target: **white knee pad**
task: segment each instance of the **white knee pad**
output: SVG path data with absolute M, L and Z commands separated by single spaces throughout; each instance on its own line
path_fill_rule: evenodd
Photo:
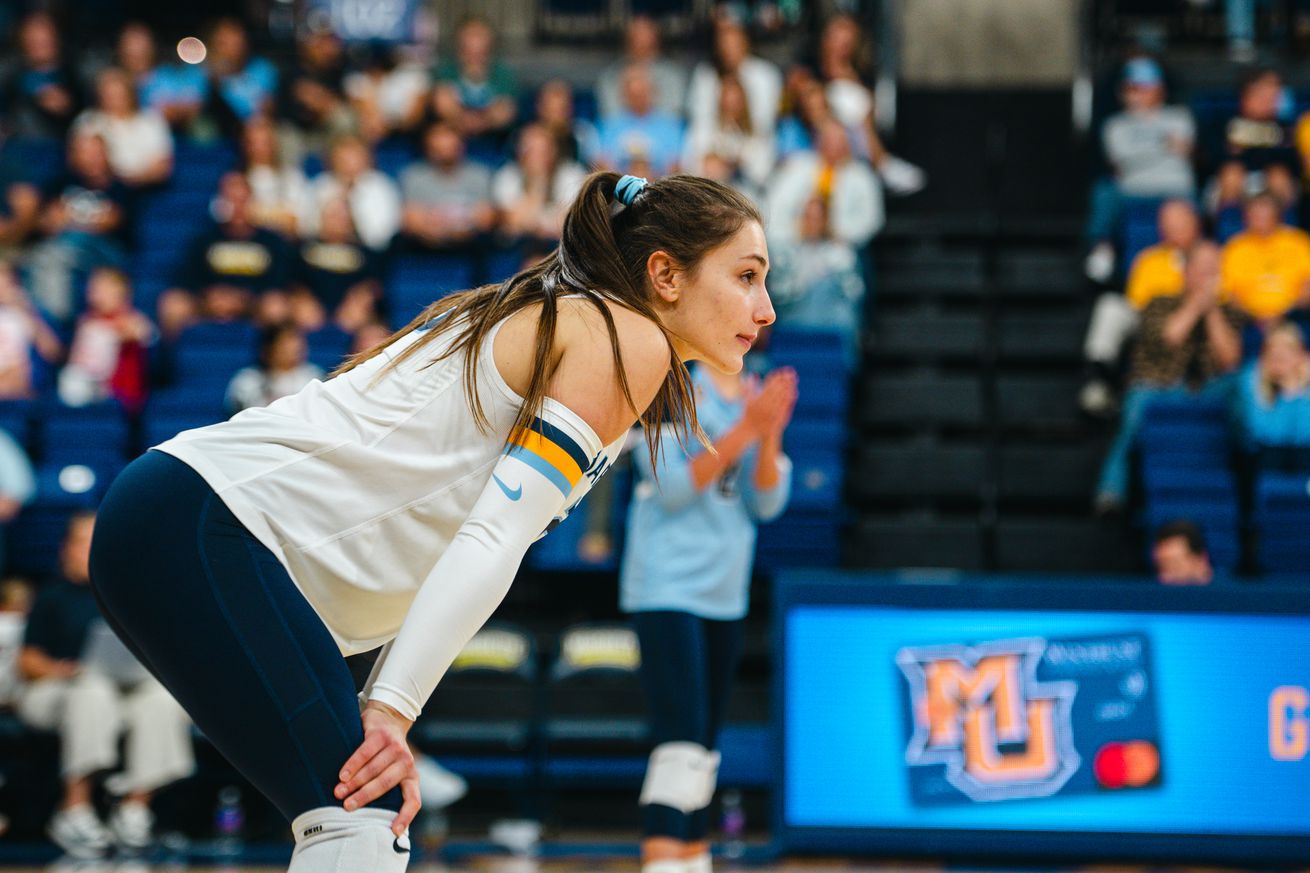
M 322 807 L 310 810 L 296 817 L 292 824 L 295 846 L 287 873 L 405 873 L 410 857 L 409 833 L 397 838 L 389 827 L 396 815 L 393 811 L 367 808 L 349 812 L 340 807 Z
M 668 742 L 657 746 L 651 753 L 639 802 L 642 806 L 656 804 L 670 807 L 687 814 L 707 807 L 712 799 L 716 784 L 720 758 L 719 753 L 692 742 Z

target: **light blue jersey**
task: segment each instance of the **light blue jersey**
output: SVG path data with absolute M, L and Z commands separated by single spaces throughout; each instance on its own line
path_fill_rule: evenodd
M 620 584 L 620 605 L 624 612 L 679 610 L 712 620 L 736 620 L 746 615 L 756 536 L 756 524 L 777 517 L 785 509 L 790 494 L 791 464 L 781 455 L 779 485 L 762 492 L 753 487 L 756 447 L 744 454 L 737 465 L 699 493 L 691 483 L 690 458 L 679 448 L 670 428 L 666 431 L 657 482 L 647 453 L 638 448 L 632 452 L 637 475 L 628 521 Z M 744 403 L 722 397 L 705 371 L 697 366 L 692 372 L 700 424 L 712 441 L 718 439 L 742 417 Z

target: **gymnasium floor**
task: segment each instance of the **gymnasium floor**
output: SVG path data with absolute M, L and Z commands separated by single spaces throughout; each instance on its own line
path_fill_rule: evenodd
M 1075 866 L 1056 868 L 944 867 L 916 862 L 887 862 L 879 863 L 816 859 L 801 859 L 763 866 L 735 866 L 720 862 L 714 869 L 720 873 L 800 873 L 805 870 L 820 873 L 948 873 L 1022 873 L 1237 873 L 1236 868 L 1156 867 L 1121 867 Z M 610 862 L 591 859 L 537 861 L 528 859 L 497 857 L 470 860 L 455 867 L 432 863 L 417 863 L 410 866 L 409 873 L 636 873 L 638 866 L 635 860 Z M 5 873 L 285 873 L 285 867 L 222 866 L 218 867 L 186 867 L 174 865 L 150 866 L 139 862 L 57 862 L 45 867 L 0 867 Z

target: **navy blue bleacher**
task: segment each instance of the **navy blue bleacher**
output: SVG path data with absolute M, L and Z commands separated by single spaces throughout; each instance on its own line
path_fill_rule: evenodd
M 393 326 L 397 328 L 404 326 L 430 304 L 448 294 L 472 287 L 475 270 L 473 259 L 456 255 L 403 255 L 395 258 L 387 286 L 387 293 Z
M 1138 438 L 1144 499 L 1143 521 L 1149 533 L 1169 521 L 1191 520 L 1204 532 L 1213 565 L 1226 571 L 1237 567 L 1241 553 L 1239 500 L 1236 480 L 1231 471 L 1231 455 L 1229 413 L 1225 403 L 1197 398 L 1158 398 L 1147 408 Z

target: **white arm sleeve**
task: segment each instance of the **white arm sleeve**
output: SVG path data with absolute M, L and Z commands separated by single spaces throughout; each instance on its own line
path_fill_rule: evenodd
M 567 513 L 610 465 L 609 452 L 616 452 L 621 442 L 606 448 L 582 419 L 559 403 L 547 398 L 540 417 L 534 420 L 532 429 L 515 432 L 468 517 L 419 589 L 398 634 L 366 691 L 368 698 L 389 705 L 411 720 L 417 718 L 424 704 L 452 662 L 505 597 L 528 547 Z

